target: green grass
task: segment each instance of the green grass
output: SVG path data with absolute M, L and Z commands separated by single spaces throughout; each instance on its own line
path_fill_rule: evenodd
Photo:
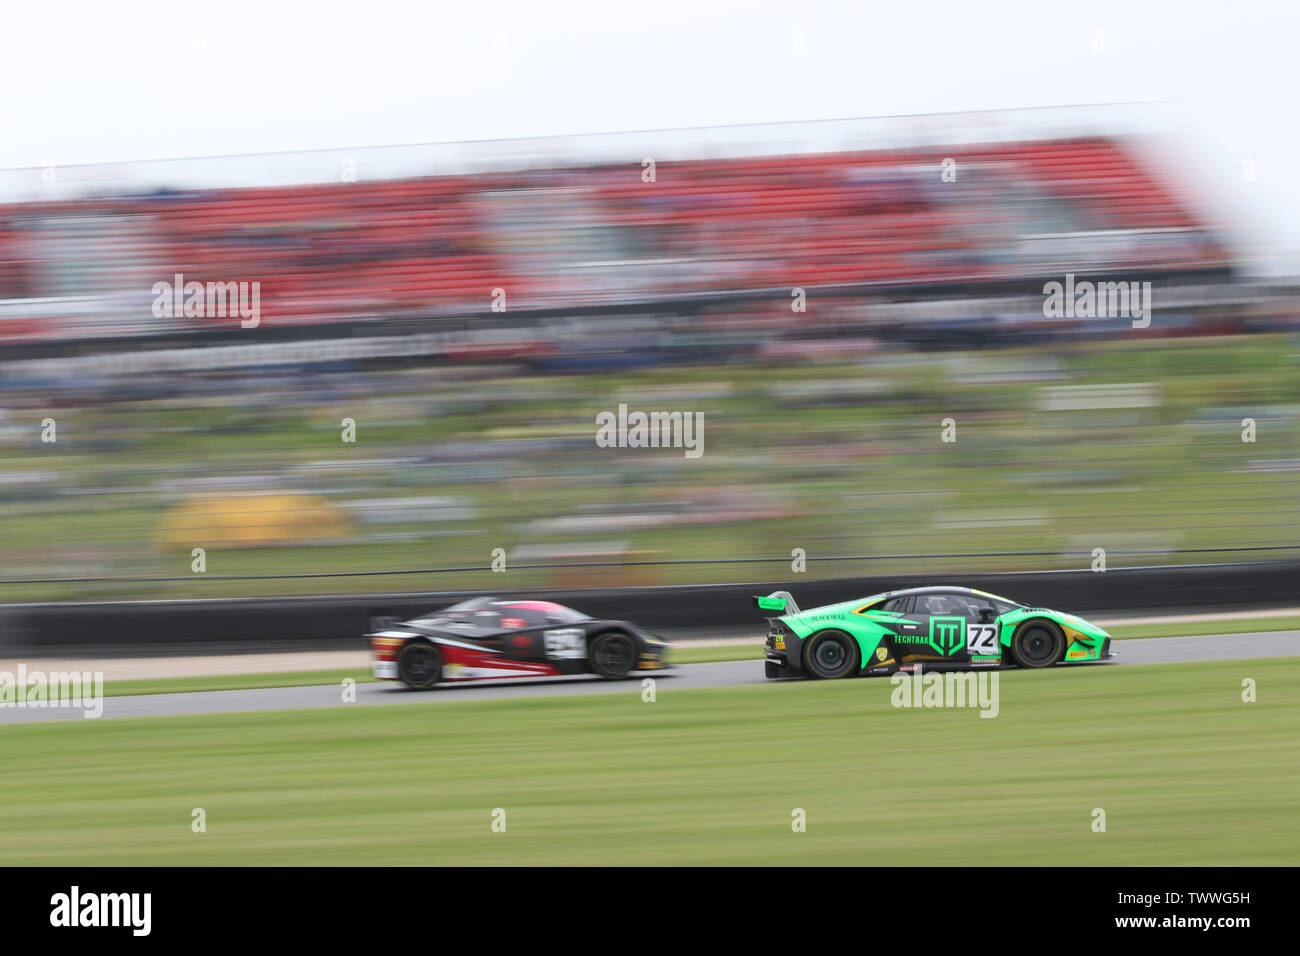
M 1290 865 L 1300 852 L 1300 817 L 1295 812 L 1295 769 L 1300 758 L 1300 658 L 1149 666 L 1093 667 L 1001 675 L 999 717 L 983 720 L 971 709 L 894 709 L 889 681 L 802 682 L 676 692 L 665 680 L 654 703 L 642 703 L 638 683 L 608 694 L 333 708 L 305 711 L 9 725 L 0 729 L 8 772 L 0 796 L 0 842 L 8 865 L 463 864 L 912 864 Z M 1258 703 L 1242 703 L 1240 683 L 1247 676 L 1258 681 Z M 207 833 L 191 833 L 191 809 L 206 810 Z M 1090 830 L 1094 807 L 1107 811 L 1107 833 Z M 807 811 L 807 833 L 791 832 L 793 809 Z M 490 830 L 493 808 L 506 809 L 506 833 Z
M 252 689 L 329 684 L 351 678 L 360 683 L 374 682 L 368 669 L 341 669 L 184 677 L 148 678 L 105 682 L 104 695 L 109 697 L 139 695 Z M 756 639 L 753 645 L 716 647 L 681 647 L 672 652 L 672 663 L 681 664 L 759 659 L 763 657 L 761 642 Z
M 1111 633 L 1115 639 L 1131 639 L 1212 634 L 1253 633 L 1271 631 L 1300 630 L 1300 616 L 1285 616 L 1249 618 L 1229 620 L 1155 623 L 1144 625 L 1117 625 Z
M 338 683 L 349 677 L 360 683 L 373 682 L 368 669 L 350 669 L 341 669 L 270 673 L 139 679 L 105 682 L 104 697 L 213 691 L 258 689 Z
M 694 647 L 687 644 L 677 644 L 669 651 L 668 659 L 671 664 L 686 664 L 744 660 L 761 660 L 764 656 L 762 635 L 755 637 L 752 643 L 743 645 L 732 645 L 716 647 Z

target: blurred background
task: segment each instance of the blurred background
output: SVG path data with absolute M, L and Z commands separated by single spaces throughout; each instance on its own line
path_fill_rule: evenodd
M 1199 175 L 1150 107 L 1012 112 L 397 148 L 25 170 L 0 177 L 0 597 L 2 601 L 169 597 L 710 582 L 788 578 L 793 548 L 805 551 L 811 576 L 1088 567 L 1101 547 L 1111 567 L 1293 556 L 1300 522 L 1300 319 L 1295 281 L 1250 250 L 1256 225 Z M 704 413 L 704 453 L 596 446 L 596 415 L 619 408 Z M 1045 317 L 1044 284 L 1066 277 L 1152 283 L 1152 319 Z M 154 285 L 185 281 L 259 283 L 260 322 L 243 329 L 238 317 L 158 315 Z M 495 548 L 504 551 L 508 577 L 487 571 Z M 207 549 L 206 574 L 191 573 L 192 548 Z M 342 440 L 344 419 L 355 421 L 355 443 Z

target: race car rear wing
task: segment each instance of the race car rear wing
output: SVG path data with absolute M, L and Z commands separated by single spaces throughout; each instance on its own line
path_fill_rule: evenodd
M 786 591 L 777 591 L 765 596 L 752 596 L 753 607 L 766 611 L 774 611 L 780 615 L 795 614 L 799 613 L 799 609 L 792 595 Z

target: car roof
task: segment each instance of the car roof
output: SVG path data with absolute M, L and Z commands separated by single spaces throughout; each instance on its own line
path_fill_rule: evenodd
M 492 603 L 499 606 L 513 609 L 530 610 L 545 612 L 568 611 L 572 609 L 554 602 L 538 600 L 498 600 L 494 599 Z
M 970 588 L 958 586 L 919 586 L 915 587 L 888 591 L 882 593 L 889 596 L 897 596 L 921 593 L 950 592 L 971 593 L 976 593 Z
M 470 610 L 492 608 L 503 608 L 525 610 L 534 610 L 544 612 L 566 611 L 573 610 L 568 607 L 551 601 L 524 599 L 505 599 L 493 596 L 479 596 L 442 608 L 443 611 L 453 608 L 464 610 Z
M 984 591 L 967 587 L 947 585 L 934 585 L 930 586 L 921 586 L 884 592 L 881 597 L 895 597 L 916 594 L 945 592 L 950 593 L 974 594 L 975 595 L 1009 601 L 1013 599 L 1006 598 Z

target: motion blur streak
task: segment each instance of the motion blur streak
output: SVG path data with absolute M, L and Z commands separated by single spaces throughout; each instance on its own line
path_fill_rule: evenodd
M 0 208 L 0 578 L 185 576 L 199 547 L 213 576 L 609 561 L 607 568 L 517 570 L 503 578 L 510 588 L 725 580 L 743 572 L 730 565 L 677 566 L 675 560 L 880 554 L 954 555 L 899 564 L 904 571 L 1087 566 L 1101 550 L 1144 552 L 1126 564 L 1215 560 L 1194 550 L 1298 543 L 1297 326 L 1293 283 L 1259 279 L 1224 237 L 1251 224 L 1217 219 L 1211 187 L 1182 174 L 1158 142 L 1020 119 L 1016 135 L 972 139 L 961 118 L 931 119 L 910 138 L 895 129 L 887 148 L 775 148 L 656 160 L 653 154 L 519 163 L 507 143 L 455 171 L 368 180 L 363 163 L 327 183 L 211 188 L 68 183 Z M 196 568 L 191 581 L 0 585 L 3 601 L 301 592 L 302 580 L 206 581 Z M 702 418 L 706 452 L 695 460 L 670 447 L 596 444 L 597 416 L 621 407 Z M 1048 314 L 1045 286 L 1069 281 L 1151 284 L 1150 326 L 1103 307 Z M 428 577 L 314 579 L 314 589 L 422 588 Z M 257 283 L 261 322 L 247 329 L 219 298 Z M 183 275 L 183 308 L 156 310 L 153 288 Z M 469 572 L 435 587 L 494 586 L 489 574 Z M 1046 552 L 1039 557 L 960 558 L 958 552 Z

